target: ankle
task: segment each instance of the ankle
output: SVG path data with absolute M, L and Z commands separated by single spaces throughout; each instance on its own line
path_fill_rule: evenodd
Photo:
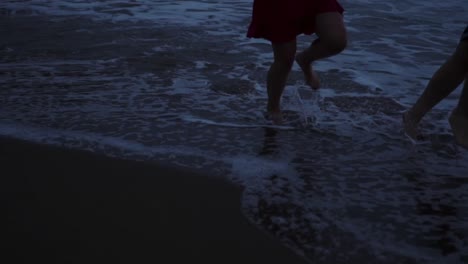
M 453 110 L 453 114 L 457 116 L 468 117 L 468 109 L 465 107 L 463 107 L 459 105 Z
M 421 115 L 418 115 L 416 111 L 412 108 L 410 108 L 405 114 L 407 119 L 410 119 L 408 120 L 417 124 L 421 121 L 422 117 Z
M 269 104 L 267 106 L 267 112 L 272 113 L 280 113 L 281 111 L 279 105 L 271 106 L 273 105 Z

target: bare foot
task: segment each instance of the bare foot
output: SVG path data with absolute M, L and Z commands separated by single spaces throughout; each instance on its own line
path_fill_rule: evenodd
M 410 115 L 409 111 L 405 111 L 407 112 L 404 112 L 402 117 L 403 119 L 403 124 L 404 130 L 406 135 L 413 140 L 422 140 L 423 138 L 419 130 L 418 129 L 418 122 L 415 121 Z
M 302 70 L 303 71 L 306 84 L 310 86 L 313 90 L 319 89 L 320 85 L 320 80 L 318 76 L 315 71 L 314 72 L 311 63 L 308 63 L 305 57 L 303 52 L 297 55 L 295 59 L 298 64 Z
M 265 115 L 266 119 L 271 120 L 274 125 L 281 125 L 283 122 L 282 113 L 279 111 L 270 111 Z
M 450 116 L 449 118 L 449 122 L 451 126 L 456 142 L 460 145 L 468 149 L 468 117 L 457 114 L 453 111 Z

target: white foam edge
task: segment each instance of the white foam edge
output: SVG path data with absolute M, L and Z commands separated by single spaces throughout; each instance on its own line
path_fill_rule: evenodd
M 216 126 L 226 127 L 239 128 L 272 128 L 282 130 L 291 130 L 296 129 L 296 128 L 292 126 L 282 125 L 258 124 L 244 124 L 229 122 L 225 122 L 212 120 L 204 118 L 197 117 L 189 115 L 185 115 L 181 117 L 181 119 L 187 122 L 199 123 L 207 125 Z
M 217 154 L 201 150 L 197 148 L 178 146 L 147 146 L 141 143 L 116 137 L 105 136 L 90 132 L 83 131 L 61 130 L 52 128 L 27 125 L 15 122 L 0 122 L 0 135 L 36 143 L 42 143 L 55 146 L 74 147 L 63 143 L 69 141 L 86 142 L 96 144 L 96 150 L 101 148 L 112 147 L 132 153 L 149 157 L 162 154 L 169 155 L 180 155 L 195 156 L 210 159 L 217 156 Z

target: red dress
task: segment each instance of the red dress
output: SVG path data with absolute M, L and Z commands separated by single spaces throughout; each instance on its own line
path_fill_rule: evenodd
M 250 24 L 247 35 L 248 37 L 257 38 L 263 38 L 275 42 L 287 42 L 293 40 L 300 34 L 311 34 L 315 32 L 315 18 L 317 14 L 329 12 L 338 12 L 342 14 L 344 11 L 343 7 L 335 0 L 254 0 L 251 24 Z

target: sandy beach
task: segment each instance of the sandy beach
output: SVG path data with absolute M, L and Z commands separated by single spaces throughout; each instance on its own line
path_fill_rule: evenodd
M 86 152 L 35 144 L 8 138 L 0 138 L 0 161 L 2 168 L 2 176 L 0 182 L 0 195 L 6 224 L 2 225 L 2 231 L 9 263 L 195 263 L 199 261 L 206 263 L 306 263 L 303 259 L 285 247 L 277 240 L 254 227 L 241 213 L 240 205 L 241 189 L 225 181 L 186 170 L 167 167 L 157 164 L 114 159 Z
M 405 136 L 401 115 L 415 103 L 436 71 L 453 53 L 467 24 L 468 0 L 435 1 L 339 1 L 343 7 L 349 45 L 340 54 L 313 62 L 314 69 L 321 79 L 321 90 L 311 90 L 299 65 L 295 62 L 287 79 L 281 102 L 284 125 L 272 127 L 264 115 L 268 100 L 268 71 L 275 58 L 268 40 L 246 37 L 253 11 L 253 0 L 182 0 L 96 1 L 74 0 L 0 0 L 0 185 L 2 264 L 19 263 L 263 263 L 304 263 L 298 252 L 314 264 L 468 264 L 468 151 L 457 145 L 449 117 L 461 95 L 461 86 L 430 111 L 421 121 L 419 128 L 425 139 L 414 143 Z M 319 36 L 297 36 L 297 52 L 305 51 Z

